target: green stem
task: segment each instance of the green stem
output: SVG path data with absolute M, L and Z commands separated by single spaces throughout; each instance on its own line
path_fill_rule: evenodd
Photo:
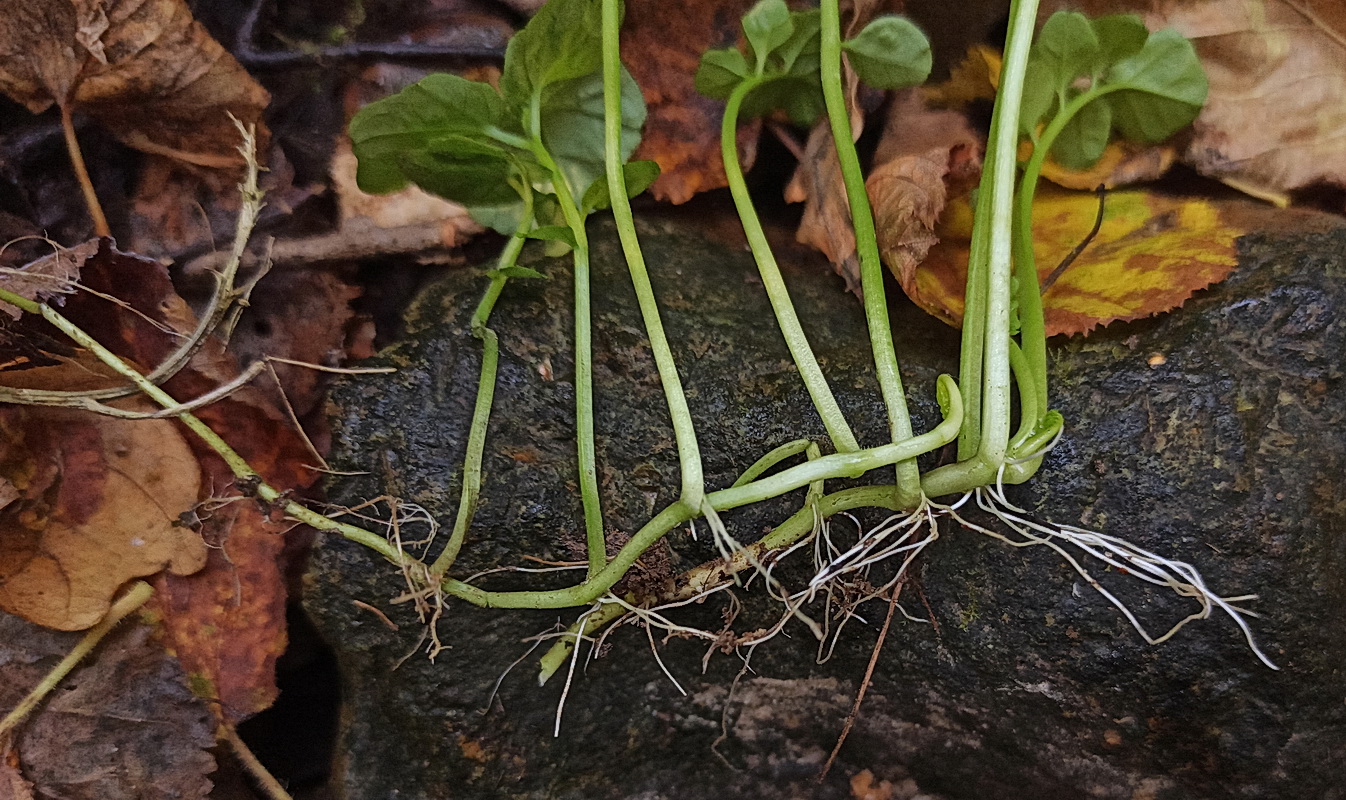
M 931 431 L 904 441 L 861 451 L 838 453 L 812 460 L 759 480 L 707 494 L 706 500 L 717 512 L 769 499 L 824 479 L 839 477 L 856 477 L 867 471 L 896 464 L 947 444 L 956 436 L 962 419 L 962 406 L 956 386 L 948 376 L 940 376 L 940 395 L 947 398 L 946 418 Z M 484 607 L 547 609 L 589 605 L 610 590 L 643 553 L 670 530 L 698 515 L 675 503 L 665 508 L 640 529 L 603 569 L 580 584 L 560 589 L 538 591 L 490 592 L 451 578 L 441 584 L 446 593 Z
M 1090 89 L 1064 105 L 1034 143 L 1034 148 L 1021 177 L 1014 210 L 1014 264 L 1019 283 L 1018 303 L 1021 326 L 1021 340 L 1025 359 L 1039 413 L 1045 413 L 1049 406 L 1048 397 L 1045 324 L 1040 287 L 1033 248 L 1032 205 L 1043 165 L 1056 139 L 1073 117 L 1087 104 L 1117 89 L 1106 85 Z
M 622 117 L 621 108 L 621 66 L 619 40 L 621 8 L 620 0 L 603 0 L 602 21 L 605 152 L 605 167 L 613 215 L 653 354 L 673 426 L 681 472 L 681 502 L 691 509 L 700 508 L 704 495 L 704 475 L 695 429 L 671 349 L 668 342 L 635 227 L 632 211 L 626 191 L 621 152 Z
M 982 429 L 977 458 L 993 475 L 1005 461 L 1010 430 L 1010 390 L 1011 374 L 1009 359 L 1014 184 L 1020 112 L 1028 57 L 1036 16 L 1037 0 L 1014 0 L 1011 6 L 1011 21 L 992 126 L 990 149 L 997 153 L 987 182 L 983 179 L 983 190 L 991 189 L 988 254 L 986 322 L 983 372 Z
M 483 348 L 476 399 L 468 436 L 462 476 L 462 487 L 455 522 L 449 540 L 430 568 L 432 582 L 436 582 L 449 571 L 461 550 L 479 502 L 485 441 L 494 396 L 499 356 L 498 335 L 486 325 L 491 312 L 509 279 L 502 271 L 516 263 L 525 241 L 524 236 L 532 225 L 532 192 L 527 190 L 522 192 L 524 207 L 519 228 L 506 244 L 497 262 L 497 270 L 471 319 L 471 329 L 474 336 L 482 341 Z
M 821 5 L 821 64 L 822 86 L 833 138 L 849 203 L 859 263 L 864 307 L 879 386 L 888 414 L 891 441 L 896 442 L 912 437 L 913 430 L 904 392 L 889 318 L 884 280 L 884 269 L 879 252 L 874 220 L 854 140 L 842 85 L 841 36 L 838 0 L 822 0 Z M 899 505 L 913 509 L 922 501 L 918 464 L 912 460 L 898 463 L 896 483 Z
M 836 450 L 840 452 L 857 451 L 859 445 L 835 399 L 819 366 L 796 314 L 785 283 L 755 211 L 738 159 L 736 131 L 739 112 L 744 98 L 762 82 L 755 77 L 743 81 L 728 98 L 723 117 L 721 132 L 721 149 L 728 184 L 766 291 L 782 333 L 798 370 Z
M 593 382 L 592 377 L 592 332 L 589 249 L 583 216 L 578 207 L 563 172 L 542 143 L 539 137 L 532 142 L 532 152 L 539 162 L 551 175 L 559 206 L 576 243 L 573 254 L 574 272 L 574 360 L 576 403 L 576 430 L 579 482 L 584 518 L 590 576 L 597 574 L 607 562 L 606 542 L 596 468 Z

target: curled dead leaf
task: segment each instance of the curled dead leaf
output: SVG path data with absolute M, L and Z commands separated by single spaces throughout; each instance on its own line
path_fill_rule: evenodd
M 53 104 L 90 113 L 130 147 L 205 167 L 235 167 L 244 163 L 237 150 L 238 136 L 228 114 L 246 123 L 260 123 L 261 113 L 269 101 L 269 95 L 193 17 L 184 0 L 46 0 L 42 2 L 9 2 L 0 7 L 0 90 L 38 114 Z

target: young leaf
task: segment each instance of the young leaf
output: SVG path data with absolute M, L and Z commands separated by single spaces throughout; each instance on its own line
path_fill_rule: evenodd
M 396 160 L 403 176 L 425 190 L 468 207 L 502 205 L 519 201 L 518 194 L 508 180 L 518 169 L 512 157 L 501 148 L 459 135 L 449 135 L 433 139 L 420 148 L 409 150 Z
M 455 136 L 485 141 L 484 130 L 500 123 L 506 106 L 499 94 L 489 85 L 446 74 L 435 74 L 398 93 L 370 104 L 359 111 L 350 123 L 349 132 L 358 161 L 357 182 L 362 191 L 385 194 L 406 187 L 409 178 L 402 171 L 401 159 L 408 154 L 427 149 L 432 140 Z
M 1133 14 L 1120 14 L 1100 17 L 1092 20 L 1091 24 L 1098 39 L 1102 52 L 1103 61 L 1107 64 L 1112 64 L 1138 53 L 1150 35 L 1141 18 Z
M 788 8 L 783 0 L 761 0 L 742 17 L 743 31 L 756 61 L 756 71 L 760 74 L 764 68 L 767 57 L 771 52 L 788 41 L 793 31 L 793 25 Z
M 819 9 L 810 9 L 791 13 L 793 31 L 788 39 L 774 50 L 773 56 L 779 60 L 779 66 L 782 71 L 799 76 L 815 73 L 819 71 L 820 32 L 821 22 Z
M 741 106 L 740 117 L 746 119 L 765 115 L 777 109 L 786 111 L 792 122 L 803 127 L 811 126 L 825 110 L 819 73 L 815 70 L 811 75 L 784 75 L 766 81 L 749 93 Z
M 573 231 L 566 225 L 553 225 L 536 228 L 526 234 L 526 238 L 552 242 L 561 242 L 573 249 L 577 246 Z
M 1086 104 L 1067 123 L 1052 146 L 1051 155 L 1058 164 L 1072 170 L 1086 169 L 1096 163 L 1106 148 L 1111 134 L 1112 124 L 1111 108 L 1107 103 L 1094 101 Z
M 623 164 L 623 178 L 628 199 L 643 193 L 660 175 L 659 165 L 654 161 L 642 160 Z M 598 177 L 585 191 L 581 205 L 584 211 L 607 209 L 612 205 L 606 173 Z
M 1143 142 L 1159 142 L 1191 123 L 1205 102 L 1208 86 L 1206 77 L 1192 44 L 1176 30 L 1166 29 L 1151 34 L 1139 52 L 1115 64 L 1106 74 L 1107 83 L 1126 88 L 1108 95 L 1107 99 L 1112 108 L 1113 124 L 1128 139 Z
M 604 114 L 602 76 L 598 72 L 586 76 L 551 85 L 543 93 L 541 115 L 543 144 L 560 167 L 573 194 L 577 194 L 590 186 L 597 177 L 604 174 Z M 622 123 L 621 158 L 627 160 L 638 144 L 645 117 L 645 106 L 639 87 L 623 67 L 621 81 Z
M 889 15 L 874 19 L 855 37 L 843 43 L 843 47 L 855 72 L 864 83 L 879 89 L 896 89 L 920 84 L 928 77 L 931 67 L 931 53 L 928 41 L 920 29 L 907 19 Z
M 749 67 L 743 54 L 736 47 L 706 51 L 702 56 L 695 77 L 695 89 L 702 95 L 718 99 L 727 99 L 735 88 L 749 73 Z
M 1059 96 L 1051 69 L 1043 60 L 1030 58 L 1026 69 L 1024 87 L 1021 103 L 1020 127 L 1022 132 L 1028 134 L 1036 139 L 1037 126 L 1055 109 Z
M 1055 89 L 1062 92 L 1078 77 L 1087 75 L 1091 77 L 1100 64 L 1104 52 L 1094 28 L 1082 13 L 1059 11 L 1052 15 L 1044 25 L 1032 49 L 1032 58 L 1044 66 Z
M 549 0 L 520 32 L 510 38 L 500 82 L 502 94 L 526 110 L 549 86 L 599 72 L 601 68 L 601 0 Z
M 515 264 L 501 268 L 488 270 L 486 274 L 488 277 L 493 279 L 498 276 L 510 278 L 523 279 L 534 279 L 549 280 L 548 276 L 531 268 Z

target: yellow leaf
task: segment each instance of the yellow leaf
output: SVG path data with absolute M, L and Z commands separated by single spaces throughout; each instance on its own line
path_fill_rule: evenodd
M 1086 333 L 1100 325 L 1146 317 L 1179 307 L 1194 293 L 1226 278 L 1237 264 L 1235 241 L 1242 231 L 1223 221 L 1219 205 L 1209 200 L 1172 197 L 1138 189 L 1107 194 L 1105 218 L 1097 236 L 1043 294 L 1047 335 Z M 961 324 L 972 213 L 966 196 L 949 202 L 937 231 L 941 240 L 918 267 L 898 277 L 909 296 L 927 311 L 954 325 Z M 1046 279 L 1091 230 L 1097 213 L 1098 196 L 1043 186 L 1034 207 L 1034 247 L 1040 281 Z

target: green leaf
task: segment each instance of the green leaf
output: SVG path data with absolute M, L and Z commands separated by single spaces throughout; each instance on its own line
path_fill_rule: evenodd
M 548 276 L 531 268 L 515 264 L 501 268 L 488 270 L 486 274 L 490 278 L 503 277 L 515 279 L 534 279 L 549 280 Z
M 405 188 L 409 178 L 402 170 L 403 159 L 408 154 L 426 150 L 432 141 L 450 136 L 484 141 L 484 130 L 499 123 L 504 115 L 505 103 L 498 93 L 489 85 L 446 74 L 437 74 L 428 77 L 396 94 L 370 104 L 359 111 L 350 123 L 349 132 L 357 160 L 357 183 L 364 192 L 385 193 Z
M 1032 47 L 1032 57 L 1041 63 L 1053 86 L 1058 91 L 1063 91 L 1079 76 L 1092 76 L 1100 64 L 1103 53 L 1098 37 L 1088 18 L 1078 12 L 1057 11 L 1047 20 Z
M 526 238 L 554 242 L 560 242 L 566 244 L 572 249 L 576 247 L 576 240 L 573 232 L 568 226 L 560 225 L 553 225 L 536 228 L 526 234 Z
M 803 76 L 785 75 L 769 79 L 747 94 L 740 109 L 740 119 L 749 119 L 768 114 L 777 109 L 785 110 L 793 123 L 802 127 L 809 127 L 826 111 L 819 75 L 816 71 L 812 74 Z
M 1103 65 L 1112 64 L 1138 53 L 1143 47 L 1149 36 L 1149 32 L 1140 17 L 1133 14 L 1121 14 L 1099 17 L 1090 21 L 1101 47 Z
M 793 31 L 788 40 L 774 50 L 773 57 L 777 59 L 780 71 L 800 76 L 819 71 L 820 32 L 821 22 L 819 9 L 810 9 L 791 13 Z
M 705 96 L 718 99 L 727 99 L 733 91 L 749 74 L 749 67 L 743 54 L 735 48 L 706 51 L 702 56 L 695 77 L 696 91 Z
M 1112 115 L 1110 105 L 1105 102 L 1094 101 L 1086 104 L 1068 121 L 1052 145 L 1051 154 L 1056 162 L 1069 169 L 1083 170 L 1093 166 L 1102 155 L 1109 141 L 1112 127 Z
M 604 114 L 602 74 L 595 73 L 549 86 L 543 94 L 541 116 L 543 145 L 556 161 L 565 177 L 572 195 L 577 196 L 605 172 L 604 159 Z M 644 102 L 638 84 L 623 67 L 621 79 L 622 122 L 621 157 L 624 162 L 638 145 L 646 113 Z
M 502 94 L 525 110 L 550 86 L 601 71 L 601 0 L 549 0 L 520 32 L 515 34 L 509 42 L 500 82 Z
M 519 229 L 523 212 L 523 204 L 520 199 L 512 203 L 498 206 L 467 206 L 468 215 L 477 223 L 485 227 L 507 236 L 512 235 Z
M 659 165 L 655 161 L 642 160 L 625 163 L 622 168 L 627 197 L 632 198 L 644 192 L 658 177 L 660 173 Z M 581 206 L 585 212 L 609 208 L 612 204 L 606 173 L 595 180 L 584 193 Z
M 742 28 L 756 62 L 756 70 L 759 74 L 763 69 L 768 55 L 778 47 L 786 43 L 793 32 L 793 24 L 789 10 L 783 0 L 761 0 L 742 17 Z
M 1053 112 L 1059 98 L 1051 68 L 1039 59 L 1030 58 L 1026 68 L 1024 87 L 1021 103 L 1020 127 L 1022 132 L 1032 136 L 1043 119 Z
M 1151 34 L 1140 51 L 1114 65 L 1105 75 L 1105 82 L 1110 86 L 1125 87 L 1108 95 L 1107 100 L 1112 107 L 1113 123 L 1123 136 L 1139 142 L 1159 142 L 1190 124 L 1204 104 L 1208 89 L 1207 79 L 1192 44 L 1176 30 L 1166 29 Z
M 501 149 L 463 136 L 446 136 L 433 140 L 426 147 L 405 152 L 397 161 L 402 172 L 408 179 L 427 191 L 467 206 L 509 204 L 519 199 L 517 192 L 508 180 L 519 171 L 511 156 Z
M 905 18 L 889 15 L 875 18 L 855 37 L 842 44 L 849 57 L 849 62 L 863 82 L 877 89 L 896 89 L 920 84 L 928 77 L 932 63 L 929 42 L 919 28 Z

